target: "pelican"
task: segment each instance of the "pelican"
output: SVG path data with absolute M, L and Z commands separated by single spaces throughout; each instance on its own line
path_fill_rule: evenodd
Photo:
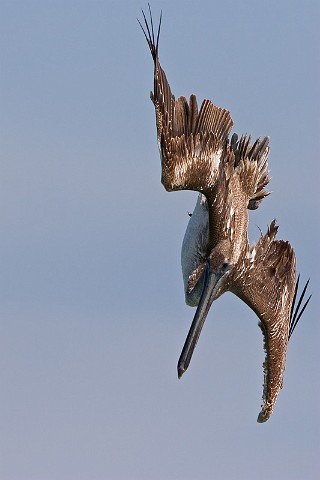
M 276 239 L 278 227 L 273 219 L 265 235 L 261 235 L 257 243 L 249 246 L 248 234 L 249 210 L 256 209 L 269 193 L 265 189 L 269 182 L 268 171 L 269 137 L 265 137 L 252 142 L 250 136 L 244 135 L 239 140 L 236 133 L 228 140 L 233 124 L 229 111 L 216 106 L 206 98 L 198 111 L 196 96 L 192 94 L 188 103 L 184 96 L 175 100 L 165 74 L 159 62 L 158 47 L 162 14 L 160 18 L 158 30 L 155 37 L 151 11 L 149 6 L 150 24 L 143 11 L 144 26 L 139 22 L 149 46 L 154 63 L 154 90 L 150 95 L 155 108 L 158 146 L 160 153 L 162 169 L 161 181 L 167 191 L 194 190 L 199 192 L 197 203 L 189 221 L 182 245 L 181 260 L 186 304 L 197 307 L 195 315 L 178 362 L 178 373 L 179 379 L 187 369 L 212 302 L 228 290 L 243 300 L 256 314 L 263 334 L 265 351 L 263 396 L 261 410 L 257 418 L 260 423 L 267 421 L 272 414 L 279 392 L 282 387 L 288 341 L 311 297 L 302 305 L 309 279 L 297 301 L 299 280 L 296 276 L 296 256 L 289 242 Z

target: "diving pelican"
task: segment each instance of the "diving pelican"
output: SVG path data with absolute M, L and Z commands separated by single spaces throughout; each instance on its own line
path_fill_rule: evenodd
M 158 49 L 161 20 L 155 37 L 150 7 L 150 25 L 143 12 L 145 27 L 139 22 L 148 43 L 154 62 L 154 90 L 151 97 L 155 108 L 158 144 L 162 168 L 162 183 L 167 191 L 194 190 L 199 192 L 197 203 L 189 222 L 183 242 L 181 258 L 186 304 L 198 307 L 178 362 L 178 373 L 179 379 L 188 367 L 211 304 L 226 291 L 231 291 L 247 304 L 257 315 L 264 339 L 265 352 L 263 398 L 262 408 L 257 420 L 261 423 L 267 421 L 272 413 L 279 392 L 282 387 L 288 341 L 311 297 L 302 305 L 308 281 L 296 305 L 299 276 L 296 280 L 296 259 L 293 249 L 287 241 L 275 239 L 278 228 L 274 219 L 265 234 L 261 236 L 256 245 L 249 246 L 248 235 L 248 209 L 256 209 L 268 193 L 265 188 L 269 182 L 268 171 L 269 138 L 265 137 L 252 143 L 250 136 L 244 135 L 238 140 L 236 133 L 229 137 L 233 124 L 229 111 L 216 106 L 209 100 L 204 100 L 198 112 L 196 96 L 191 94 L 189 104 L 183 96 L 175 100 L 159 60 Z

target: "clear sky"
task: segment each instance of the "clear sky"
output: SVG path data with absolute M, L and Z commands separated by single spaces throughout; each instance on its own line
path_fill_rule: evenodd
M 313 298 L 289 345 L 285 382 L 273 415 L 265 425 L 255 422 L 261 405 L 264 351 L 255 313 L 229 293 L 213 304 L 188 373 L 178 380 L 175 367 L 195 310 L 185 306 L 180 267 L 180 248 L 185 228 L 196 199 L 195 192 L 166 193 L 161 184 L 154 113 L 148 94 L 153 85 L 153 63 L 136 18 L 145 2 L 0 0 L 0 87 L 0 229 L 0 407 L 0 480 L 257 480 L 314 480 L 320 472 L 319 279 L 319 43 L 320 2 L 305 0 L 171 2 L 154 0 L 151 4 L 155 20 L 163 9 L 163 25 L 160 41 L 160 59 L 176 96 L 196 93 L 200 101 L 206 97 L 231 111 L 235 132 L 271 137 L 270 169 L 272 194 L 250 217 L 250 237 L 253 242 L 275 217 L 280 225 L 279 238 L 291 240 L 303 282 L 310 276 Z

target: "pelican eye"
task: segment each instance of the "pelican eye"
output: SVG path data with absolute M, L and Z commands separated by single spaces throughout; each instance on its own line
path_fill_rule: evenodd
M 227 262 L 223 263 L 221 269 L 222 273 L 224 273 L 228 270 L 229 266 L 229 263 L 225 263 Z

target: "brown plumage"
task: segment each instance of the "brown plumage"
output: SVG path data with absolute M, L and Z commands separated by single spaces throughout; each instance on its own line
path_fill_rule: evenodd
M 279 391 L 282 387 L 288 341 L 291 335 L 293 322 L 304 313 L 299 311 L 306 289 L 308 281 L 302 294 L 298 305 L 295 310 L 295 302 L 298 284 L 296 280 L 296 260 L 294 252 L 288 241 L 275 240 L 278 228 L 273 220 L 265 236 L 261 237 L 256 245 L 247 249 L 247 255 L 243 258 L 242 263 L 235 270 L 235 274 L 229 280 L 228 289 L 239 297 L 256 313 L 260 320 L 259 325 L 263 333 L 266 356 L 264 364 L 264 378 L 263 401 L 262 409 L 258 418 L 258 422 L 264 422 L 269 418 L 273 410 Z M 309 297 L 303 308 L 304 309 L 309 301 Z
M 278 227 L 272 222 L 266 234 L 260 237 L 256 245 L 250 247 L 248 241 L 248 209 L 256 209 L 268 193 L 264 189 L 269 182 L 267 161 L 269 150 L 269 138 L 258 139 L 252 145 L 250 136 L 242 136 L 239 141 L 235 133 L 229 142 L 229 135 L 233 125 L 229 111 L 216 107 L 210 100 L 204 100 L 198 113 L 196 97 L 191 95 L 189 104 L 183 96 L 175 100 L 158 57 L 158 45 L 161 20 L 156 39 L 149 5 L 150 27 L 144 14 L 145 28 L 140 24 L 148 43 L 154 62 L 154 92 L 150 95 L 155 107 L 158 142 L 162 166 L 162 182 L 166 190 L 195 190 L 201 193 L 194 212 L 189 221 L 182 248 L 182 266 L 187 303 L 198 307 L 178 363 L 179 378 L 188 367 L 195 347 L 212 302 L 227 291 L 231 291 L 252 308 L 259 318 L 265 347 L 263 406 L 257 421 L 264 422 L 270 417 L 279 392 L 282 386 L 288 340 L 310 299 L 301 307 L 308 283 L 303 290 L 296 308 L 295 303 L 299 279 L 296 283 L 296 261 L 294 251 L 288 242 L 275 239 Z
M 209 185 L 213 185 L 216 180 L 219 162 L 227 144 L 228 137 L 233 125 L 232 120 L 228 111 L 217 107 L 209 100 L 203 100 L 199 113 L 195 95 L 190 95 L 189 104 L 183 96 L 176 100 L 172 93 L 164 72 L 160 64 L 158 56 L 158 44 L 161 21 L 161 17 L 156 41 L 155 39 L 151 14 L 151 30 L 143 13 L 146 30 L 140 25 L 145 35 L 154 61 L 154 92 L 150 94 L 155 107 L 158 141 L 162 164 L 162 183 L 167 191 L 182 190 L 192 190 L 201 191 Z

